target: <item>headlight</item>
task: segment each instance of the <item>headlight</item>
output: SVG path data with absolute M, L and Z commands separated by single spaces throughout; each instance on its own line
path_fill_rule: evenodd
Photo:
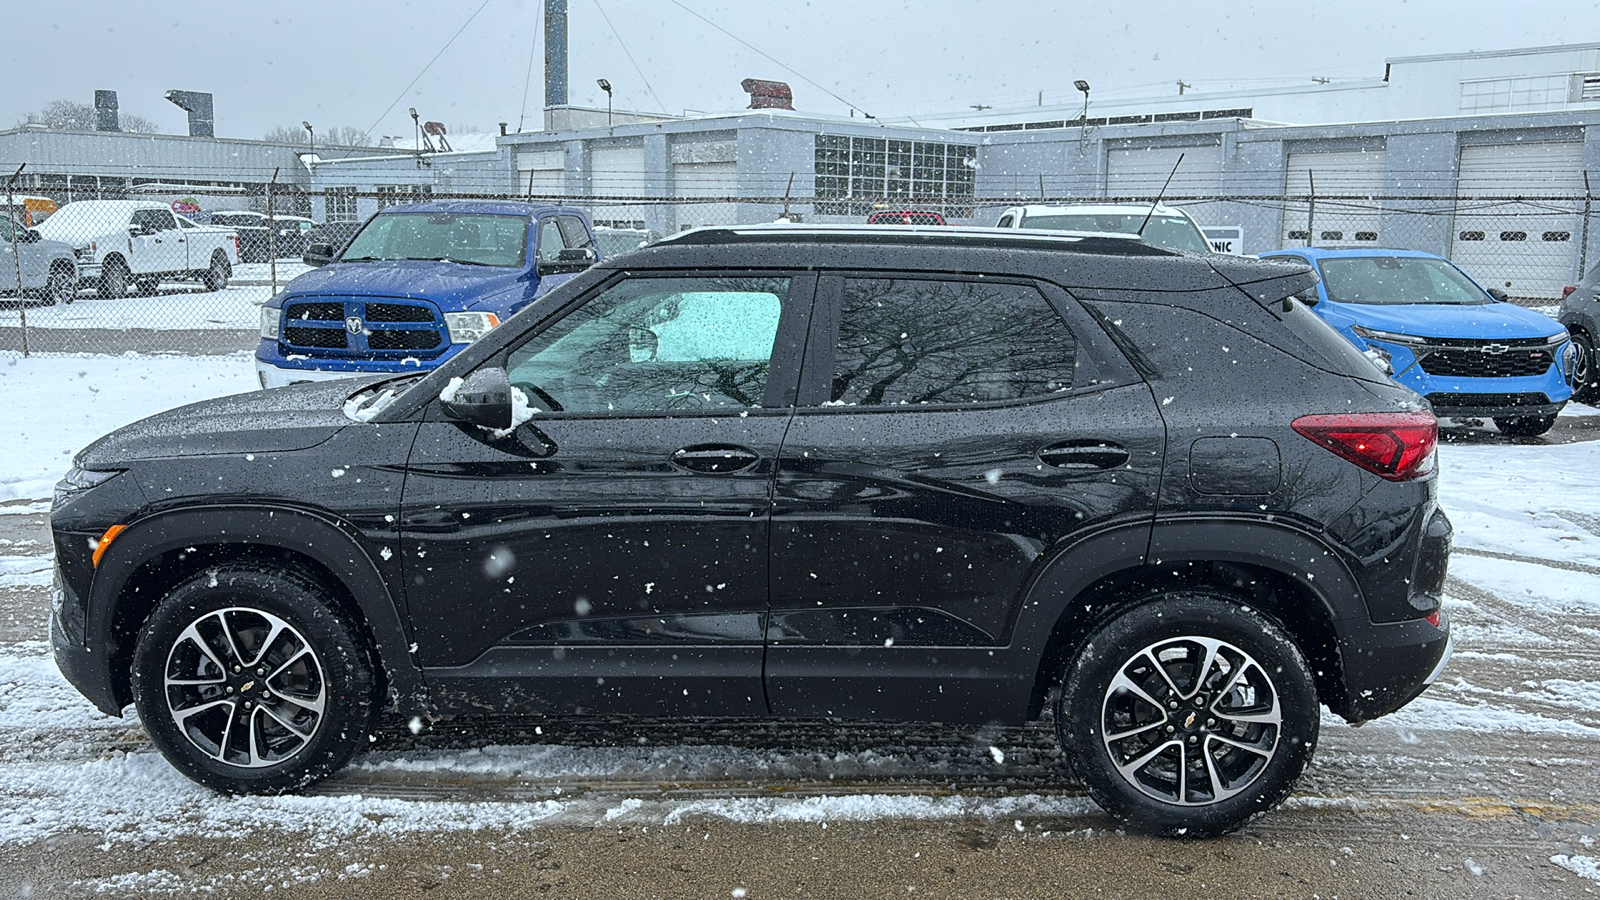
M 1428 338 L 1368 328 L 1360 326 L 1352 326 L 1352 331 L 1365 340 L 1378 341 L 1406 346 L 1427 346 L 1430 342 Z
M 498 317 L 492 313 L 480 312 L 453 312 L 443 314 L 451 343 L 471 343 L 485 336 L 500 323 Z
M 1387 376 L 1392 376 L 1394 372 L 1391 353 L 1382 347 L 1374 346 L 1368 346 L 1366 350 L 1362 351 L 1364 356 L 1368 359 Z
M 269 340 L 277 340 L 279 336 L 279 323 L 282 309 L 263 306 L 261 310 L 260 333 L 261 338 Z
M 54 505 L 59 506 L 65 499 L 101 484 L 120 474 L 122 470 L 101 471 L 84 469 L 74 465 L 56 485 L 54 491 Z

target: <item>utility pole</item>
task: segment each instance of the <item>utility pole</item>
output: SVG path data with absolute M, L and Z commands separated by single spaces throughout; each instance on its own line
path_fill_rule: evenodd
M 1187 89 L 1192 87 L 1192 85 L 1187 83 L 1180 79 L 1177 82 L 1178 91 L 1180 96 L 1184 95 L 1186 90 Z
M 269 183 L 267 193 L 267 208 L 268 228 L 267 241 L 272 295 L 276 295 L 278 291 L 276 268 L 277 253 L 275 240 L 277 231 L 274 212 L 274 202 L 275 186 L 279 173 L 279 168 L 275 167 L 273 175 Z

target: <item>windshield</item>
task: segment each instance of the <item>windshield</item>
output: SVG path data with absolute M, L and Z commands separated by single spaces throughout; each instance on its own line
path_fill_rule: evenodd
M 1354 257 L 1322 260 L 1320 265 L 1325 291 L 1334 302 L 1380 305 L 1431 304 L 1473 305 L 1494 302 L 1491 298 L 1456 267 L 1445 260 L 1419 257 Z
M 1114 214 L 1065 213 L 1026 216 L 1021 223 L 1022 228 L 1114 233 L 1139 234 L 1146 214 Z M 1190 220 L 1181 216 L 1151 216 L 1142 233 L 1143 239 L 1150 245 L 1167 249 L 1200 252 L 1208 252 L 1210 248 L 1204 237 Z
M 375 217 L 350 243 L 340 258 L 341 262 L 389 260 L 440 260 L 482 266 L 519 267 L 524 264 L 527 246 L 529 221 L 526 217 L 481 214 L 418 213 L 383 213 Z

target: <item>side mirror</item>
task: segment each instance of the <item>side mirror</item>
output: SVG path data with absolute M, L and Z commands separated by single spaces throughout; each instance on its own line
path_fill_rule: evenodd
M 1488 288 L 1486 292 L 1495 300 L 1501 302 L 1509 302 L 1509 296 L 1506 291 L 1499 288 Z
M 136 237 L 143 236 L 149 233 L 145 226 L 137 225 L 130 225 L 127 230 L 131 237 Z
M 307 266 L 317 267 L 327 265 L 332 259 L 335 253 L 334 247 L 329 243 L 310 243 L 303 254 L 302 259 Z
M 507 373 L 503 368 L 489 367 L 474 372 L 452 390 L 448 389 L 440 395 L 442 409 L 447 416 L 456 421 L 492 429 L 509 429 L 513 423 L 511 388 Z
M 581 272 L 593 265 L 598 259 L 596 252 L 592 247 L 561 249 L 555 260 L 540 260 L 536 267 L 536 272 L 540 276 Z

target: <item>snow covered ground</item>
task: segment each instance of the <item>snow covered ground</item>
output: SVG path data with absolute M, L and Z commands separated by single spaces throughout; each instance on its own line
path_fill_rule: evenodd
M 227 799 L 178 776 L 151 748 L 136 720 L 110 718 L 93 710 L 57 673 L 39 629 L 51 574 L 48 544 L 5 527 L 0 519 L 0 628 L 13 637 L 0 642 L 0 854 L 62 835 L 90 834 L 107 850 L 164 841 L 220 839 L 238 833 L 294 835 L 294 853 L 309 856 L 353 838 L 395 840 L 418 834 L 515 834 L 552 826 L 591 828 L 676 826 L 686 822 L 801 823 L 983 821 L 1018 830 L 1097 824 L 1095 808 L 1064 772 L 1045 728 L 949 734 L 927 729 L 789 732 L 765 726 L 704 734 L 678 723 L 634 733 L 571 722 L 452 735 L 389 728 L 352 766 L 308 796 Z M 1597 769 L 1600 765 L 1600 589 L 1600 440 L 1510 442 L 1484 429 L 1441 447 L 1441 498 L 1457 529 L 1448 602 L 1459 654 L 1440 683 L 1402 712 L 1357 730 L 1327 717 L 1317 760 L 1296 796 L 1256 834 L 1288 833 L 1302 817 L 1346 810 L 1345 824 L 1396 811 L 1445 810 L 1492 820 L 1503 810 L 1542 804 L 1540 860 L 1564 878 L 1600 880 Z M 44 357 L 0 359 L 0 419 L 12 437 L 0 465 L 0 512 L 35 517 L 75 451 L 102 433 L 161 409 L 255 387 L 248 357 Z M 197 892 L 216 882 L 155 868 L 81 886 L 85 892 Z M 1584 437 L 1595 411 L 1573 406 L 1563 433 Z M 1489 847 L 1467 859 L 1467 871 L 1498 865 Z M 335 881 L 341 870 L 306 862 L 302 870 Z
M 261 305 L 272 295 L 268 286 L 235 286 L 214 292 L 207 292 L 194 285 L 174 283 L 162 285 L 161 293 L 154 296 L 133 296 L 112 300 L 85 294 L 71 304 L 29 307 L 25 312 L 29 328 L 59 329 L 255 329 L 259 327 Z M 20 325 L 22 314 L 15 309 L 0 310 L 0 327 Z

